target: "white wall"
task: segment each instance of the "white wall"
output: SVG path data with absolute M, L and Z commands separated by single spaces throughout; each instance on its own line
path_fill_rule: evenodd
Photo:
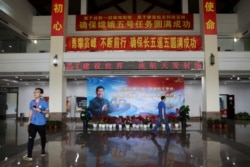
M 7 93 L 7 102 L 8 108 L 6 112 L 7 115 L 14 114 L 16 114 L 17 104 L 17 93 Z
M 218 38 L 218 47 L 220 47 L 220 51 L 246 51 L 248 48 L 246 46 L 247 41 L 245 40 L 239 40 L 236 42 L 235 43 L 233 38 Z
M 199 84 L 190 84 L 190 82 L 185 81 L 185 105 L 189 105 L 190 109 L 190 116 L 193 117 L 200 117 L 201 115 L 200 110 L 202 103 L 202 92 L 201 85 Z
M 49 96 L 49 90 L 48 85 L 44 85 L 42 86 L 36 85 L 38 86 L 25 86 L 19 87 L 19 91 L 18 112 L 20 113 L 24 113 L 25 118 L 26 117 L 28 116 L 29 106 L 30 101 L 34 98 L 33 94 L 34 90 L 36 87 L 40 87 L 44 89 L 44 95 L 42 96 Z M 84 80 L 82 83 L 78 84 L 68 84 L 66 92 L 66 96 L 69 97 L 70 101 L 71 110 L 68 115 L 68 117 L 75 117 L 73 116 L 79 117 L 80 115 L 79 113 L 75 113 L 75 97 L 81 96 L 82 97 L 87 95 L 86 88 L 86 83 Z
M 8 26 L 13 29 L 20 33 L 24 32 L 25 33 L 31 33 L 31 31 L 32 27 L 31 27 L 33 19 L 32 18 L 35 12 L 34 8 L 26 1 L 28 0 L 1 0 L 0 3 L 0 9 L 1 17 L 8 22 L 9 22 Z
M 227 94 L 234 95 L 235 97 L 235 111 L 236 113 L 241 112 L 248 112 L 250 115 L 250 106 L 249 108 L 250 100 L 250 88 L 248 84 L 228 84 L 224 85 L 220 85 L 220 94 Z
M 250 30 L 250 20 L 248 19 L 250 14 L 249 5 L 250 7 L 250 1 L 248 0 L 240 0 L 235 8 L 236 13 L 237 11 L 238 19 L 239 31 L 243 32 L 247 30 Z
M 83 81 L 79 84 L 68 84 L 67 87 L 66 93 L 67 97 L 69 97 L 70 98 L 70 102 L 71 110 L 68 114 L 67 117 L 75 118 L 79 118 L 80 117 L 80 113 L 75 111 L 76 107 L 76 97 L 86 97 L 87 95 L 86 85 L 86 81 Z
M 38 42 L 35 45 L 34 40 L 28 43 L 27 42 L 26 53 L 37 53 L 46 52 L 50 52 L 50 39 L 41 39 L 36 41 Z

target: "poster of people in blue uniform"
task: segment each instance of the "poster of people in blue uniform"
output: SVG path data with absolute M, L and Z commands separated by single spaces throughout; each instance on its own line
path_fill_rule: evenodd
M 166 95 L 166 102 L 167 114 L 176 113 L 176 109 L 183 105 L 185 101 L 184 94 L 184 78 L 174 77 L 97 77 L 93 78 L 87 78 L 87 104 L 89 109 L 93 111 L 94 115 L 103 116 L 120 116 L 157 115 L 158 111 L 157 106 L 159 102 L 162 95 Z

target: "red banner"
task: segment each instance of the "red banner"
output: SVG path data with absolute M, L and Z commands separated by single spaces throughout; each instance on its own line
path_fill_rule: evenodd
M 64 14 L 65 10 L 64 11 L 65 5 L 64 7 L 65 3 L 64 0 L 52 0 L 52 5 L 51 20 L 52 18 L 51 27 L 51 36 L 64 36 L 64 16 L 65 18 Z
M 193 20 L 193 14 L 125 14 L 118 14 L 116 15 L 77 15 L 76 18 L 76 31 L 99 30 L 192 30 L 193 28 L 194 21 Z
M 211 34 L 209 35 L 217 34 L 217 30 L 216 13 L 216 1 L 214 0 L 203 0 L 203 10 L 204 18 L 203 22 L 204 28 L 204 34 L 209 34 L 207 35 Z
M 65 65 L 65 71 L 77 71 L 82 70 L 86 71 L 91 70 L 202 70 L 203 68 L 203 62 L 195 61 L 144 61 L 139 61 L 141 62 L 133 61 L 128 62 L 118 61 L 102 61 L 98 62 L 66 62 Z
M 201 50 L 201 37 L 199 36 L 106 36 L 108 37 L 103 36 L 101 37 L 67 37 L 66 40 L 66 51 L 72 51 L 103 50 Z

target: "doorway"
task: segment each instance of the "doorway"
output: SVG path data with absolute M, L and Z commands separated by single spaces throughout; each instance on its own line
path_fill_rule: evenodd
M 18 88 L 5 88 L 1 87 L 0 90 L 0 119 L 13 118 L 18 118 Z
M 0 119 L 6 119 L 7 104 L 7 93 L 4 93 L 0 92 Z

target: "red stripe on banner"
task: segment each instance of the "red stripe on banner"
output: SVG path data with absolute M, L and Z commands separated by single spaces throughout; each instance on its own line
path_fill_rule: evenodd
M 101 15 L 77 15 L 76 18 L 76 31 L 80 31 L 101 30 L 192 30 L 194 27 L 193 14 L 121 14 L 107 15 L 103 14 Z
M 199 36 L 107 36 L 100 36 L 96 37 L 67 37 L 66 40 L 66 51 L 73 51 L 104 50 L 201 50 L 201 37 Z

